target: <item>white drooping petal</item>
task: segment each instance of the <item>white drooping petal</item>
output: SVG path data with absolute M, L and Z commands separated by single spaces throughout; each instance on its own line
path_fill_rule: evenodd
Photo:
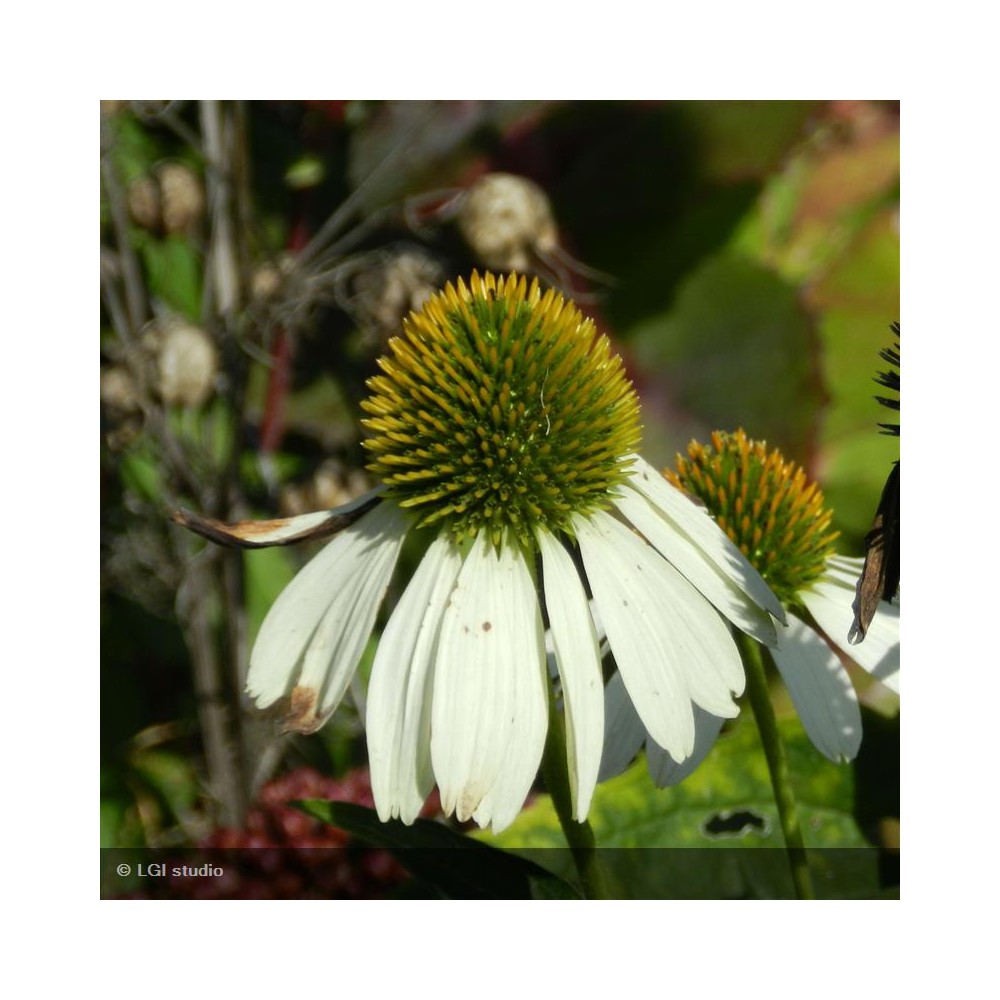
M 635 551 L 638 544 L 653 553 L 649 546 L 609 517 L 600 512 L 590 518 L 574 517 L 573 522 L 587 575 L 620 673 L 633 703 L 645 727 L 664 745 L 670 745 L 682 759 L 692 751 L 694 739 L 693 714 L 683 669 L 666 650 L 653 599 L 643 569 L 652 560 L 648 553 Z M 632 535 L 630 540 L 622 541 L 622 533 Z
M 696 504 L 672 485 L 640 456 L 634 454 L 629 484 L 649 501 L 714 564 L 718 571 L 731 580 L 755 603 L 783 623 L 786 616 L 781 604 L 760 575 L 746 559 L 735 544 L 728 538 L 704 508 Z
M 619 671 L 615 671 L 606 685 L 604 697 L 605 705 L 605 743 L 598 778 L 599 782 L 603 782 L 622 773 L 636 756 L 647 737 L 646 731 L 625 688 Z
M 321 690 L 319 715 L 324 718 L 329 716 L 341 701 L 370 638 L 378 611 L 391 579 L 402 540 L 401 535 L 397 544 L 379 546 L 363 564 L 343 595 L 339 595 L 321 621 L 306 650 L 299 686 Z
M 774 646 L 776 639 L 771 615 L 752 600 L 735 583 L 730 575 L 720 571 L 715 563 L 708 560 L 703 551 L 664 514 L 661 508 L 652 504 L 642 495 L 626 485 L 622 487 L 615 502 L 621 512 L 676 569 L 727 618 L 743 631 L 765 644 Z
M 608 517 L 607 522 L 611 530 L 633 547 L 634 554 L 647 557 L 650 586 L 655 589 L 658 603 L 652 605 L 654 614 L 665 629 L 667 645 L 676 651 L 677 659 L 685 673 L 688 689 L 693 701 L 706 709 L 727 718 L 734 717 L 738 712 L 730 694 L 741 695 L 745 686 L 745 676 L 741 659 L 729 628 L 707 600 L 668 562 L 657 556 L 656 550 L 642 543 L 641 539 L 613 518 Z
M 333 657 L 339 651 L 341 671 L 348 681 L 367 640 L 408 526 L 401 511 L 392 502 L 383 502 L 331 541 L 297 574 L 268 611 L 253 648 L 246 688 L 258 707 L 265 708 L 303 682 L 299 669 L 324 623 L 345 621 L 347 616 L 360 616 L 360 622 L 353 625 L 354 643 L 341 644 L 318 664 L 314 654 L 311 664 L 317 685 L 313 690 L 316 699 L 321 698 Z M 356 652 L 354 663 L 347 663 Z
M 695 745 L 691 756 L 679 763 L 673 760 L 670 754 L 651 740 L 647 741 L 646 749 L 648 770 L 655 785 L 662 788 L 677 784 L 689 776 L 705 759 L 718 737 L 725 720 L 695 706 L 694 712 L 695 722 Z
M 729 629 L 707 601 L 645 541 L 608 514 L 598 511 L 588 517 L 576 516 L 573 521 L 588 578 L 620 672 L 633 703 L 648 732 L 679 761 L 690 755 L 694 746 L 693 700 L 717 716 L 732 717 L 739 713 L 730 692 L 742 692 L 744 681 L 742 664 Z
M 322 510 L 264 522 L 250 536 L 244 528 L 243 535 L 248 539 L 259 545 L 272 545 L 295 540 L 308 535 L 318 530 L 328 523 L 334 515 L 334 511 Z
M 172 519 L 206 538 L 222 544 L 234 544 L 246 548 L 259 548 L 330 536 L 345 529 L 379 503 L 378 498 L 385 488 L 381 486 L 348 503 L 336 508 L 289 517 L 266 520 L 244 520 L 233 523 L 225 523 L 209 517 L 204 517 L 182 509 L 174 513 Z
M 856 590 L 845 573 L 829 573 L 799 595 L 805 605 L 829 638 L 863 669 L 898 694 L 899 690 L 899 605 L 881 601 L 862 643 L 848 644 L 847 638 L 854 621 L 853 603 Z
M 848 674 L 836 653 L 811 628 L 791 614 L 787 626 L 778 628 L 778 647 L 771 652 L 807 735 L 819 751 L 835 763 L 852 760 L 858 752 L 862 734 L 861 717 L 856 694 Z
M 434 783 L 430 758 L 431 694 L 438 633 L 444 611 L 461 566 L 460 553 L 447 534 L 439 535 L 431 544 L 391 616 L 381 638 L 374 661 L 368 695 L 366 725 L 372 788 L 376 808 L 382 822 L 396 816 L 409 825 L 417 816 Z
M 523 804 L 541 760 L 547 726 L 547 703 L 543 632 L 536 590 L 521 552 L 511 544 L 502 545 L 498 557 L 485 533 L 479 533 L 463 564 L 443 615 L 433 681 L 431 758 L 445 813 L 453 812 L 463 821 L 473 816 L 483 825 L 491 822 L 496 830 L 509 823 Z
M 562 686 L 566 724 L 568 767 L 574 818 L 582 821 L 586 817 L 597 779 L 604 741 L 604 689 L 598 639 L 588 606 L 587 596 L 576 567 L 564 547 L 543 528 L 537 534 L 542 560 L 544 594 L 553 646 Z

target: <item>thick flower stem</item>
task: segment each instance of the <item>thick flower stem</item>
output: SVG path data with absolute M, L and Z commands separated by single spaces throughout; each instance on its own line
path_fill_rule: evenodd
M 747 679 L 747 691 L 766 757 L 796 893 L 799 899 L 814 899 L 815 895 L 797 811 L 783 742 L 778 731 L 776 718 L 768 689 L 762 651 L 757 641 L 742 633 L 737 633 Z
M 586 898 L 601 899 L 611 898 L 608 875 L 598 855 L 593 831 L 587 821 L 577 822 L 572 816 L 572 801 L 567 761 L 565 722 L 555 703 L 555 696 L 550 682 L 549 687 L 549 725 L 542 765 L 543 777 L 571 852 Z

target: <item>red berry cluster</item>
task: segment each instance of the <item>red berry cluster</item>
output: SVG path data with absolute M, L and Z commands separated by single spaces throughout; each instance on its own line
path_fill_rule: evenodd
M 222 874 L 166 875 L 164 889 L 171 898 L 287 899 L 300 898 L 343 899 L 381 898 L 389 895 L 410 876 L 387 851 L 352 844 L 347 833 L 313 818 L 291 803 L 308 799 L 345 801 L 370 807 L 374 806 L 368 770 L 357 769 L 336 780 L 303 766 L 277 778 L 262 788 L 256 805 L 249 811 L 244 829 L 222 828 L 213 832 L 186 863 L 189 868 L 206 864 L 222 870 Z

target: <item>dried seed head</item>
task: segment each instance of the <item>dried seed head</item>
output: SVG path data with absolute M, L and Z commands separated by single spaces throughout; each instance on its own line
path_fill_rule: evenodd
M 538 185 L 524 177 L 503 173 L 490 173 L 477 180 L 462 197 L 457 216 L 457 226 L 475 258 L 489 268 L 501 271 L 512 270 L 530 270 L 535 256 L 540 252 L 544 255 L 557 245 L 557 229 L 548 196 Z
M 107 447 L 112 451 L 121 451 L 128 447 L 140 434 L 144 424 L 138 388 L 127 370 L 116 365 L 101 369 L 100 384 L 100 395 L 102 406 L 102 429 Z
M 153 233 L 180 234 L 188 233 L 195 227 L 202 217 L 205 205 L 201 182 L 197 175 L 187 167 L 178 163 L 163 163 L 151 173 L 138 178 L 129 185 L 127 196 L 129 211 L 136 224 Z
M 417 247 L 401 247 L 380 257 L 375 263 L 360 270 L 354 279 L 350 306 L 362 326 L 373 330 L 384 347 L 384 338 L 398 331 L 405 317 L 412 311 L 418 311 L 440 286 L 445 277 L 442 265 L 431 255 Z
M 166 163 L 159 167 L 156 174 L 160 189 L 162 221 L 163 229 L 168 233 L 187 233 L 197 225 L 203 215 L 205 204 L 201 181 L 195 173 L 187 167 L 178 163 Z
M 100 381 L 100 394 L 101 402 L 111 409 L 125 413 L 138 412 L 140 408 L 138 393 L 132 378 L 124 368 L 117 366 L 112 366 L 101 370 Z
M 130 215 L 137 225 L 151 232 L 160 231 L 162 219 L 162 211 L 160 187 L 154 176 L 146 175 L 136 179 L 129 184 L 127 194 L 127 202 Z
M 202 330 L 179 318 L 172 317 L 157 320 L 145 336 L 144 345 L 155 354 L 158 380 L 157 386 L 160 397 L 166 404 L 193 407 L 202 405 L 211 396 L 218 370 L 218 353 L 210 337 Z
M 277 261 L 267 261 L 257 266 L 252 273 L 250 284 L 251 298 L 258 302 L 264 302 L 277 296 L 283 284 L 290 265 L 283 260 Z

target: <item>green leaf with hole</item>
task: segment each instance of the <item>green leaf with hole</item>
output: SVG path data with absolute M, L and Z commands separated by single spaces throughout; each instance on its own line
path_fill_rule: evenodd
M 622 895 L 631 898 L 676 898 L 785 897 L 793 894 L 781 831 L 765 760 L 754 723 L 746 718 L 721 737 L 703 765 L 678 786 L 660 790 L 652 784 L 643 757 L 620 776 L 597 787 L 588 819 L 602 855 Z M 851 767 L 832 765 L 814 749 L 795 718 L 780 723 L 817 890 L 820 895 L 869 897 L 877 894 L 877 852 L 866 843 L 852 814 L 854 797 Z M 568 878 L 570 860 L 566 852 L 552 849 L 566 846 L 550 798 L 541 795 L 508 829 L 496 835 L 482 834 L 487 843 L 551 860 L 555 872 Z

